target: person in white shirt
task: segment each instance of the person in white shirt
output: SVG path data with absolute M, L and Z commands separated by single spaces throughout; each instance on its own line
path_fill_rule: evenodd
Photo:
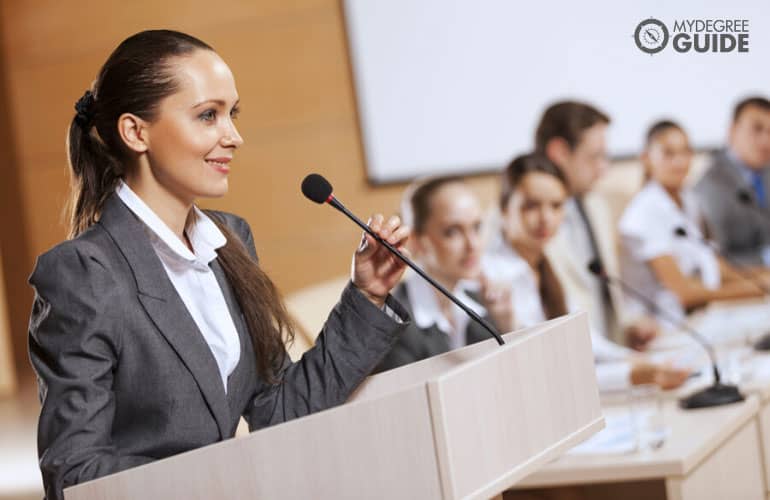
M 630 201 L 619 222 L 619 232 L 621 237 L 622 273 L 628 283 L 653 301 L 658 309 L 682 319 L 688 311 L 714 300 L 762 296 L 762 291 L 749 280 L 737 274 L 733 268 L 715 252 L 704 236 L 703 220 L 696 198 L 684 184 L 690 169 L 692 152 L 687 135 L 681 126 L 671 121 L 660 121 L 652 126 L 647 133 L 646 145 L 641 157 L 645 170 L 646 181 L 642 188 Z M 645 306 L 630 298 L 641 309 Z
M 228 65 L 209 45 L 183 32 L 150 29 L 128 37 L 111 53 L 90 89 L 77 101 L 68 134 L 71 191 L 70 238 L 39 256 L 29 281 L 35 292 L 29 325 L 29 357 L 36 373 L 42 407 L 38 424 L 39 464 L 47 500 L 61 500 L 67 487 L 231 438 L 243 416 L 252 431 L 342 404 L 383 358 L 410 318 L 388 292 L 400 281 L 405 266 L 367 233 L 352 256 L 351 279 L 312 348 L 297 362 L 290 361 L 283 342 L 293 336 L 291 321 L 277 289 L 258 262 L 254 236 L 244 218 L 230 213 L 196 208 L 198 199 L 220 197 L 227 194 L 232 161 L 243 141 L 234 122 L 240 99 Z M 395 217 L 372 216 L 371 231 L 397 248 L 404 246 L 410 231 Z M 255 467 L 255 473 L 269 473 L 270 467 Z
M 477 281 L 481 276 L 482 239 L 481 235 L 482 209 L 477 196 L 459 177 L 447 176 L 426 179 L 412 184 L 404 193 L 401 212 L 404 222 L 413 228 L 409 248 L 419 265 L 431 276 L 480 316 L 491 323 L 501 332 L 505 333 L 514 329 L 509 288 L 497 286 L 482 279 L 480 288 Z M 412 273 L 393 291 L 393 295 L 410 313 L 414 321 L 409 325 L 378 368 L 382 371 L 440 354 L 463 346 L 490 338 L 491 334 L 416 273 Z
M 535 134 L 535 151 L 547 156 L 565 175 L 571 198 L 565 203 L 565 219 L 559 231 L 547 248 L 549 258 L 569 300 L 589 312 L 589 321 L 593 329 L 608 339 L 642 351 L 658 333 L 658 324 L 648 315 L 639 315 L 625 306 L 620 290 L 601 281 L 586 269 L 590 261 L 598 260 L 609 275 L 619 275 L 617 251 L 616 223 L 606 199 L 592 190 L 608 166 L 606 136 L 610 120 L 606 114 L 587 103 L 572 101 L 562 101 L 549 106 L 542 115 Z
M 528 327 L 579 308 L 569 305 L 559 280 L 545 252 L 546 246 L 558 231 L 564 217 L 564 208 L 569 195 L 566 179 L 561 171 L 544 155 L 535 153 L 518 157 L 508 166 L 503 175 L 500 202 L 502 226 L 484 256 L 482 262 L 484 273 L 491 279 L 499 280 L 511 288 L 515 326 L 519 328 Z M 656 383 L 665 388 L 673 388 L 684 382 L 689 372 L 630 359 L 632 351 L 609 341 L 592 330 L 593 348 L 597 363 L 597 372 L 600 388 L 605 391 L 625 388 L 631 383 Z

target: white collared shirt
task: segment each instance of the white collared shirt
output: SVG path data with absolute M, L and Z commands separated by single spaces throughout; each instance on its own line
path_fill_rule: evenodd
M 482 260 L 483 273 L 490 279 L 500 283 L 510 284 L 512 291 L 513 310 L 517 329 L 530 327 L 547 320 L 539 290 L 539 285 L 535 274 L 528 262 L 518 254 L 508 242 L 500 235 L 496 235 L 492 240 Z M 604 391 L 618 390 L 630 386 L 630 350 L 609 340 L 595 328 L 591 327 L 592 350 L 597 364 L 597 379 L 600 389 Z M 567 309 L 571 312 L 577 312 L 579 308 L 568 300 Z
M 504 283 L 511 286 L 515 325 L 515 329 L 526 328 L 547 321 L 540 295 L 538 281 L 529 263 L 520 256 L 504 239 L 501 234 L 497 234 L 492 239 L 482 259 L 482 268 L 484 273 L 489 279 L 499 283 Z
M 613 306 L 605 301 L 601 281 L 587 271 L 587 264 L 597 257 L 605 257 L 595 255 L 590 239 L 589 231 L 585 221 L 579 211 L 576 199 L 572 196 L 564 203 L 564 219 L 559 230 L 565 232 L 570 245 L 570 251 L 573 255 L 576 262 L 580 263 L 579 268 L 585 280 L 586 285 L 590 291 L 591 303 L 585 305 L 590 315 L 590 322 L 592 327 L 608 339 L 612 337 L 611 325 L 607 324 L 608 312 L 604 308 Z M 599 235 L 596 235 L 597 228 L 593 227 L 595 223 L 591 225 L 597 239 L 596 243 L 599 245 Z M 603 258 L 606 264 L 606 258 Z
M 435 325 L 440 331 L 449 336 L 451 349 L 456 349 L 465 346 L 467 342 L 466 328 L 470 319 L 466 313 L 455 304 L 451 305 L 452 317 L 450 321 L 441 310 L 438 298 L 433 288 L 421 277 L 415 273 L 411 273 L 404 281 L 412 311 L 413 320 L 418 328 L 426 329 Z M 461 281 L 451 292 L 477 314 L 482 317 L 487 314 L 486 309 L 468 296 Z
M 623 277 L 629 284 L 654 301 L 658 308 L 683 319 L 685 312 L 675 295 L 656 278 L 649 265 L 649 261 L 660 256 L 672 256 L 683 275 L 698 278 L 707 289 L 717 289 L 721 282 L 719 263 L 715 253 L 703 240 L 703 234 L 699 226 L 700 215 L 695 198 L 686 190 L 681 192 L 682 205 L 681 209 L 658 182 L 649 181 L 633 198 L 622 215 L 619 224 L 622 251 L 621 260 Z M 680 227 L 685 230 L 687 236 L 677 236 L 675 230 Z
M 145 225 L 153 248 L 158 256 L 169 278 L 208 345 L 216 361 L 225 391 L 227 391 L 227 379 L 237 365 L 241 354 L 240 339 L 225 299 L 215 275 L 209 265 L 217 256 L 216 250 L 226 244 L 226 238 L 213 221 L 194 205 L 196 220 L 187 234 L 194 251 L 190 250 L 157 215 L 125 182 L 121 181 L 116 191 L 118 196 Z

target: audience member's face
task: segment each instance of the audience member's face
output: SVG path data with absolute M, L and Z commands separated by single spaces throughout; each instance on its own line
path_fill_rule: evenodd
M 583 132 L 579 141 L 571 151 L 565 141 L 561 151 L 555 155 L 549 154 L 549 158 L 561 168 L 567 178 L 572 194 L 581 195 L 591 190 L 596 182 L 601 176 L 609 164 L 606 149 L 606 138 L 607 124 L 599 123 L 587 129 Z
M 730 146 L 742 161 L 749 167 L 757 169 L 770 165 L 770 112 L 759 107 L 750 105 L 742 111 L 731 127 L 730 132 Z
M 686 134 L 678 128 L 670 128 L 661 132 L 652 140 L 643 156 L 643 160 L 651 178 L 667 188 L 677 190 L 681 189 L 689 172 L 692 156 L 692 151 Z
M 461 279 L 474 279 L 480 274 L 480 258 L 482 250 L 482 242 L 480 233 L 482 221 L 482 210 L 476 195 L 463 183 L 453 182 L 443 186 L 431 196 L 429 204 L 430 214 L 423 227 L 422 233 L 416 235 L 415 242 L 417 254 L 430 272 L 441 278 L 446 282 L 455 282 Z
M 510 198 L 507 206 L 503 213 L 503 223 L 506 236 L 511 239 L 529 247 L 542 249 L 551 238 L 556 234 L 563 219 L 563 206 L 569 194 L 565 185 L 557 178 L 552 175 L 540 172 L 530 172 L 524 176 Z

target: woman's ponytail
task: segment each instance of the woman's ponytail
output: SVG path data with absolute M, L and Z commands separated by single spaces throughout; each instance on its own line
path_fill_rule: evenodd
M 110 152 L 98 135 L 93 124 L 97 105 L 93 94 L 89 89 L 75 105 L 76 113 L 70 125 L 67 140 L 67 145 L 71 179 L 71 194 L 69 202 L 69 237 L 74 238 L 84 231 L 98 219 L 104 201 L 116 188 L 122 173 L 120 163 Z

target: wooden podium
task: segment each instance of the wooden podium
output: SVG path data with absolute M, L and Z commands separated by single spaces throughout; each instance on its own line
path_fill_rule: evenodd
M 181 499 L 436 499 L 489 498 L 503 491 L 603 427 L 586 314 L 562 317 L 532 328 L 505 335 L 506 344 L 501 347 L 491 340 L 370 377 L 344 405 L 262 430 L 65 489 L 66 500 Z

